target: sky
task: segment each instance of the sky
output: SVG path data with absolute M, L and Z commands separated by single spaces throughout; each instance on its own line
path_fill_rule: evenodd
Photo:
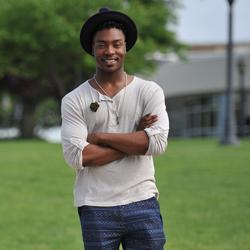
M 182 41 L 192 44 L 217 43 L 225 43 L 228 38 L 228 0 L 181 0 L 182 6 L 179 10 L 177 15 L 178 17 L 178 24 L 175 29 L 177 33 L 178 38 Z M 250 0 L 234 0 L 233 10 L 234 18 L 233 33 L 233 37 L 235 42 L 250 42 Z

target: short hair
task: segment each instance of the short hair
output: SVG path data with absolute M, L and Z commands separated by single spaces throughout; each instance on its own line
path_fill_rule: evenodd
M 102 23 L 97 26 L 93 35 L 92 38 L 92 40 L 97 32 L 105 29 L 109 29 L 114 28 L 118 29 L 122 31 L 126 39 L 126 34 L 127 32 L 125 26 L 121 23 L 115 21 L 109 20 L 111 21 L 106 21 Z

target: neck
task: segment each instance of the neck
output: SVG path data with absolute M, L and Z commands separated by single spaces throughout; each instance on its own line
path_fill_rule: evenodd
M 124 80 L 124 78 L 125 72 L 123 68 L 117 71 L 113 72 L 105 72 L 97 68 L 96 71 L 96 79 L 101 83 L 116 83 Z

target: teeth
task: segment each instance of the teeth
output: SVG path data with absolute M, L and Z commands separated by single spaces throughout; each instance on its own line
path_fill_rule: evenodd
M 106 62 L 115 62 L 117 60 L 113 59 L 105 59 Z

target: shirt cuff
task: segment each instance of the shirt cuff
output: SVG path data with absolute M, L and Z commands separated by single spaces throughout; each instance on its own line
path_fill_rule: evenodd
M 76 153 L 75 151 L 74 157 L 75 159 L 73 161 L 76 168 L 82 170 L 84 168 L 82 164 L 83 161 L 82 156 L 82 152 L 85 147 L 89 144 L 88 142 L 83 140 L 72 138 L 70 140 L 71 144 L 75 146 L 76 148 L 75 147 Z
M 155 129 L 149 128 L 144 129 L 149 139 L 149 144 L 147 152 L 146 151 L 145 155 L 158 155 L 164 153 L 167 145 L 168 131 L 166 131 L 161 129 L 153 128 Z

